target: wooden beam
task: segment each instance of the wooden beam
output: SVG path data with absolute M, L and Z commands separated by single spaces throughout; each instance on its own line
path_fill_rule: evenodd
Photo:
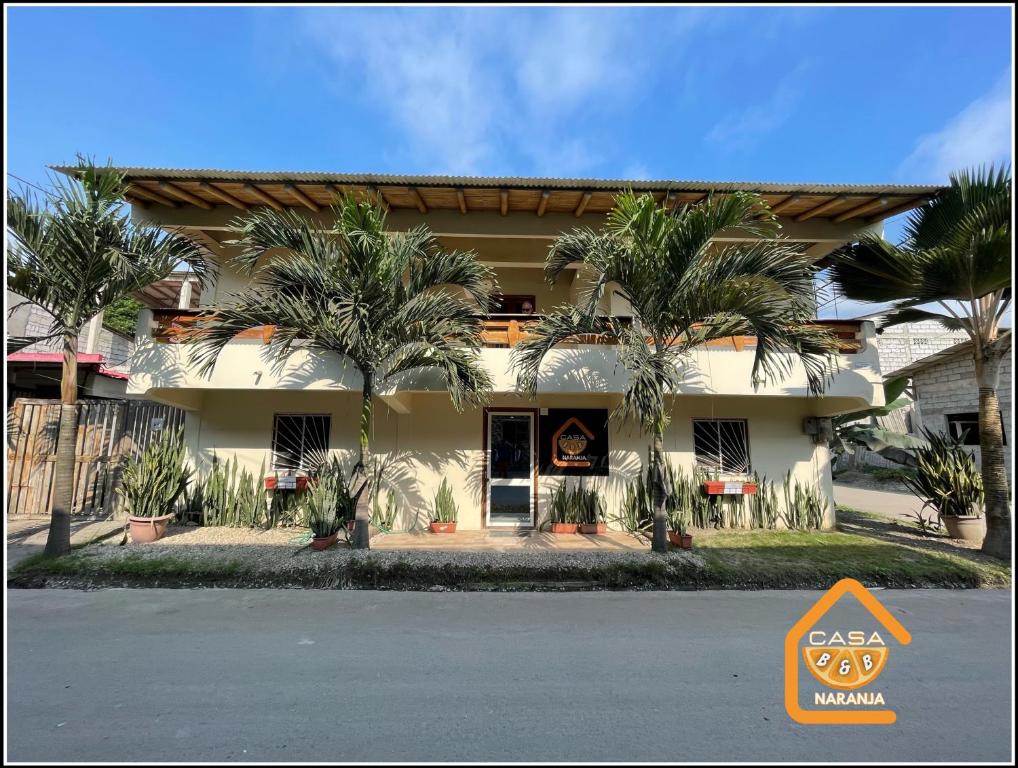
M 300 188 L 293 184 L 289 183 L 284 185 L 284 189 L 292 195 L 305 206 L 314 212 L 320 212 L 321 208 L 318 204 L 305 194 Z
M 500 192 L 500 212 L 502 216 L 506 216 L 508 212 L 508 208 L 509 196 L 508 190 L 502 189 Z
M 924 204 L 930 200 L 930 197 L 923 196 L 911 199 L 900 204 L 884 210 L 877 214 L 866 218 L 866 223 L 873 223 L 890 217 L 906 211 Z
M 166 181 L 159 181 L 158 184 L 160 190 L 174 197 L 206 210 L 211 210 L 214 205 L 171 183 Z
M 145 209 L 149 207 L 150 203 L 140 198 L 135 197 L 128 194 L 129 195 L 125 195 L 126 200 L 132 204 Z
M 285 209 L 281 202 L 251 183 L 245 183 L 243 188 L 247 192 L 265 204 L 281 212 Z
M 793 193 L 777 204 L 771 207 L 771 213 L 776 215 L 781 213 L 789 207 L 797 202 L 801 199 L 802 195 Z
M 373 198 L 375 200 L 376 204 L 383 208 L 384 211 L 388 213 L 390 210 L 390 206 L 382 191 L 379 187 L 369 184 L 367 188 L 369 193 Z
M 543 217 L 545 213 L 551 193 L 546 190 L 542 191 L 540 201 L 536 212 L 538 217 Z
M 198 186 L 205 192 L 238 209 L 246 211 L 250 209 L 249 205 L 229 193 L 210 183 L 202 181 Z
M 579 204 L 574 212 L 574 217 L 581 217 L 590 202 L 592 196 L 592 192 L 585 192 L 582 196 Z
M 796 216 L 795 219 L 796 222 L 802 222 L 823 214 L 831 210 L 844 202 L 848 197 L 844 195 L 839 195 Z
M 176 201 L 162 195 L 148 188 L 136 184 L 130 186 L 128 190 L 130 193 L 171 208 L 177 208 L 181 205 Z
M 339 199 L 345 196 L 345 190 L 332 183 L 324 183 L 323 186 L 326 190 L 333 198 L 332 203 L 335 203 Z
M 458 187 L 456 190 L 456 194 L 459 208 L 461 214 L 466 214 L 468 210 L 466 201 L 464 191 L 462 187 Z
M 887 197 L 880 196 L 873 198 L 838 215 L 832 218 L 833 223 L 839 223 L 850 219 L 859 217 L 863 214 L 868 213 L 874 208 L 879 206 L 881 207 L 887 204 Z
M 416 187 L 409 187 L 410 195 L 421 214 L 428 214 L 428 209 L 421 195 Z

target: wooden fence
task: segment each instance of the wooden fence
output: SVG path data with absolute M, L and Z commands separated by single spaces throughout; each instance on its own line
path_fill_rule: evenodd
M 123 466 L 129 458 L 136 456 L 164 429 L 175 429 L 183 424 L 183 412 L 170 406 L 142 400 L 89 400 L 79 402 L 72 513 L 89 517 L 109 517 L 115 510 L 116 488 Z M 9 517 L 44 517 L 50 514 L 60 406 L 59 400 L 18 398 L 8 410 L 8 452 L 6 510 Z

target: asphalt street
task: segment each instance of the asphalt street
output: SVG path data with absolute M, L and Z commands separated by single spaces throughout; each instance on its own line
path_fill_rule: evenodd
M 886 669 L 876 683 L 899 718 L 892 726 L 817 726 L 792 723 L 783 706 L 782 643 L 789 628 L 821 594 L 803 591 L 522 594 L 267 590 L 104 590 L 89 592 L 55 590 L 8 591 L 8 759 L 15 761 L 514 761 L 698 761 L 702 760 L 1011 761 L 1011 678 L 1010 591 L 875 591 L 914 638 L 909 647 L 892 647 Z M 851 600 L 826 617 L 844 627 L 866 624 L 869 616 Z

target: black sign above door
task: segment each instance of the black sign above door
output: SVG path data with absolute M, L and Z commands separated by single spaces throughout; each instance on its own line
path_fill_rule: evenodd
M 607 409 L 548 409 L 547 414 L 542 413 L 540 417 L 540 432 L 539 449 L 540 475 L 578 475 L 607 476 L 609 472 L 609 438 Z

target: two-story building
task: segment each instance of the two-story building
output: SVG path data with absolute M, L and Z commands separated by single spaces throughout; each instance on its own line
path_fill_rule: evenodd
M 605 419 L 620 401 L 626 377 L 612 344 L 569 343 L 553 351 L 545 361 L 535 398 L 519 396 L 509 365 L 513 347 L 534 316 L 574 300 L 586 281 L 582 270 L 572 270 L 553 285 L 545 283 L 543 269 L 548 248 L 558 234 L 578 226 L 600 227 L 616 193 L 625 188 L 654 194 L 665 208 L 702 199 L 709 191 L 749 190 L 761 194 L 780 218 L 781 236 L 800 243 L 817 262 L 861 231 L 879 228 L 881 220 L 919 205 L 938 191 L 931 187 L 714 183 L 237 172 L 125 168 L 134 218 L 185 233 L 204 248 L 219 267 L 217 280 L 200 295 L 199 307 L 215 306 L 248 279 L 231 266 L 230 222 L 256 206 L 300 209 L 311 220 L 330 226 L 330 203 L 341 193 L 360 195 L 384 205 L 394 231 L 425 223 L 449 249 L 471 250 L 496 273 L 503 298 L 486 315 L 482 358 L 496 385 L 489 406 L 456 413 L 442 387 L 430 376 L 418 376 L 378 395 L 372 451 L 401 458 L 388 472 L 400 505 L 399 528 L 428 520 L 434 492 L 444 478 L 453 486 L 463 529 L 534 527 L 545 515 L 549 493 L 561 480 L 553 454 L 563 429 L 583 432 L 601 461 L 599 475 L 587 479 L 605 493 L 609 511 L 617 508 L 624 484 L 640 471 L 650 440 L 633 425 Z M 262 355 L 270 329 L 253 329 L 225 347 L 211 376 L 201 377 L 189 361 L 190 348 L 174 342 L 174 329 L 187 322 L 189 310 L 142 311 L 128 391 L 186 409 L 186 442 L 197 466 L 206 468 L 212 456 L 235 457 L 252 471 L 297 473 L 316 448 L 351 453 L 356 449 L 361 386 L 359 376 L 346 360 L 326 354 L 297 352 L 279 369 Z M 672 462 L 688 470 L 699 463 L 733 479 L 755 472 L 779 481 L 787 472 L 831 495 L 828 445 L 808 417 L 825 417 L 882 403 L 881 374 L 872 323 L 842 322 L 829 324 L 842 341 L 838 371 L 823 397 L 809 397 L 805 373 L 798 362 L 785 380 L 753 389 L 750 378 L 754 339 L 740 336 L 695 350 L 683 367 L 681 391 L 673 397 L 666 447 Z M 603 310 L 624 316 L 626 308 L 608 291 Z M 748 240 L 747 234 L 733 230 L 721 240 Z

